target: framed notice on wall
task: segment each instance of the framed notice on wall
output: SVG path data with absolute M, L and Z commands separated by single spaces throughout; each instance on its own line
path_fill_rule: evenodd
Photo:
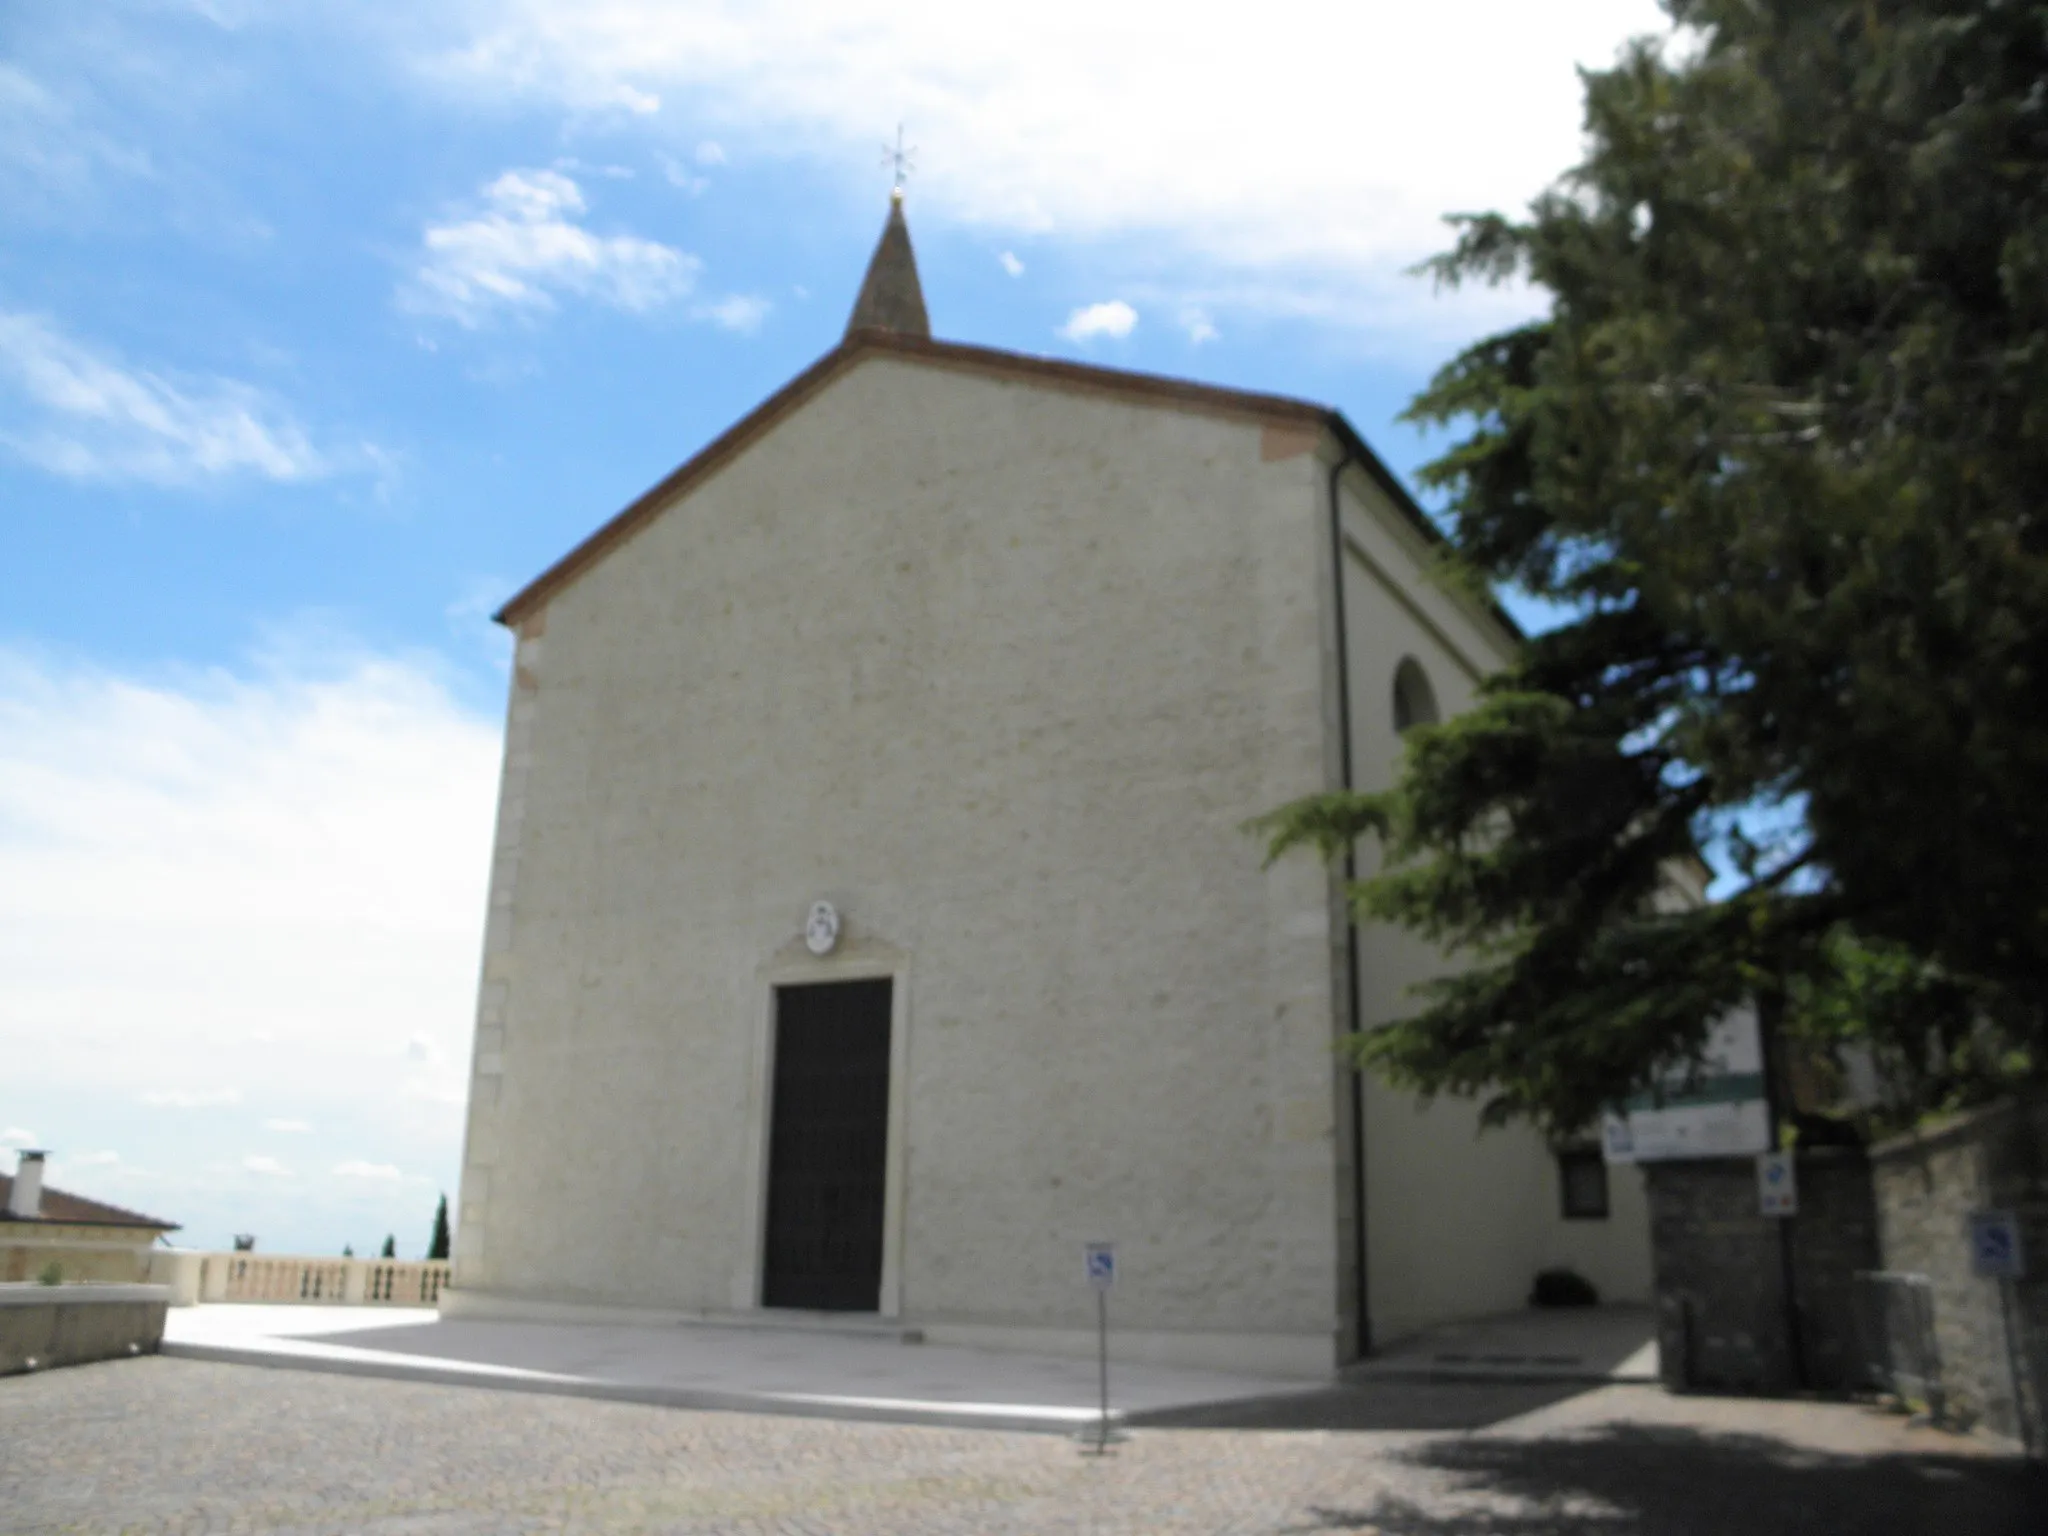
M 1611 1164 L 1754 1155 L 1771 1147 L 1759 1028 L 1755 1010 L 1746 1007 L 1730 1013 L 1711 1029 L 1698 1064 L 1673 1070 L 1655 1090 L 1632 1098 L 1621 1113 L 1609 1113 L 1603 1120 L 1602 1153 Z

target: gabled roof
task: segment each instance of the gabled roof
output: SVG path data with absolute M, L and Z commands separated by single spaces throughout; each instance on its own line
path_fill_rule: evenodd
M 159 1231 L 177 1231 L 180 1225 L 46 1186 L 41 1189 L 39 1216 L 28 1218 L 11 1215 L 6 1209 L 14 1181 L 12 1175 L 0 1174 L 0 1222 L 67 1224 L 141 1228 Z
M 513 628 L 608 552 L 622 544 L 675 499 L 707 479 L 858 362 L 879 355 L 991 377 L 1034 383 L 1058 389 L 1264 424 L 1323 428 L 1376 482 L 1399 512 L 1429 541 L 1440 546 L 1446 541 L 1401 483 L 1335 409 L 1298 399 L 907 335 L 895 331 L 865 328 L 850 331 L 842 342 L 602 526 L 504 604 L 494 618 Z M 1514 635 L 1520 632 L 1496 606 L 1492 615 Z

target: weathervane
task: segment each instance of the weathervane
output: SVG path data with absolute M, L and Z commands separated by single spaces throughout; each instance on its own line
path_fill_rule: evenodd
M 906 147 L 903 141 L 903 127 L 900 122 L 893 147 L 885 141 L 883 145 L 884 155 L 881 163 L 892 169 L 892 196 L 900 200 L 903 195 L 905 180 L 914 169 L 914 147 Z

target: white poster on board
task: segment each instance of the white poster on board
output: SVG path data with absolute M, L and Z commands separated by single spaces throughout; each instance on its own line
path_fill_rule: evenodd
M 1711 1029 L 1697 1070 L 1677 1069 L 1666 1078 L 1660 1093 L 1644 1093 L 1629 1101 L 1624 1114 L 1608 1114 L 1603 1121 L 1603 1154 L 1610 1164 L 1753 1155 L 1769 1150 L 1770 1142 L 1759 1028 L 1754 1008 L 1745 1007 L 1729 1013 Z

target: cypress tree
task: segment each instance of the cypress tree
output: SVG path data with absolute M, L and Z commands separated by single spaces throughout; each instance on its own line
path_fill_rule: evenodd
M 435 1215 L 427 1259 L 444 1261 L 449 1258 L 451 1242 L 447 1199 L 444 1192 L 440 1198 Z

